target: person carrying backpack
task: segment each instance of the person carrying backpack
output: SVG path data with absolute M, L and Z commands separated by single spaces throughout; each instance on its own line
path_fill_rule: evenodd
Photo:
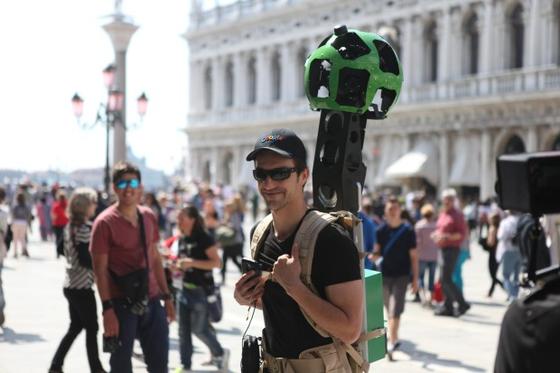
M 397 197 L 389 197 L 385 207 L 385 223 L 377 229 L 377 240 L 372 258 L 379 266 L 383 275 L 383 298 L 388 317 L 388 337 L 387 352 L 389 360 L 393 360 L 393 353 L 399 346 L 398 331 L 400 324 L 400 317 L 404 310 L 406 291 L 412 274 L 412 291 L 415 295 L 418 291 L 419 262 L 416 246 L 416 235 L 413 227 L 401 220 L 401 207 Z
M 350 372 L 367 371 L 367 363 L 352 361 L 345 352 L 352 354 L 352 350 L 342 350 L 358 340 L 362 329 L 364 301 L 364 288 L 360 270 L 360 258 L 356 247 L 344 228 L 328 220 L 325 214 L 309 208 L 304 200 L 304 187 L 310 176 L 306 161 L 306 150 L 300 138 L 292 130 L 278 129 L 268 133 L 258 139 L 253 150 L 247 157 L 247 161 L 254 161 L 255 167 L 253 174 L 257 182 L 259 191 L 271 213 L 255 226 L 251 236 L 251 250 L 255 261 L 259 264 L 263 271 L 261 276 L 256 276 L 255 270 L 247 271 L 236 283 L 234 297 L 240 305 L 253 306 L 263 310 L 265 326 L 263 332 L 262 351 L 265 370 L 277 372 Z M 313 244 L 308 237 L 316 239 Z

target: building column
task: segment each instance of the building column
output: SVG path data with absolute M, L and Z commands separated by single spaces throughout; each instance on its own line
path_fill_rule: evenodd
M 415 63 L 411 63 L 411 72 L 410 70 L 411 77 L 410 81 L 411 81 L 413 87 L 422 84 L 424 78 L 425 62 L 425 51 L 424 46 L 422 21 L 419 17 L 415 17 L 411 19 L 412 37 L 412 45 L 410 59 L 415 59 Z
M 458 78 L 462 76 L 465 70 L 463 66 L 466 60 L 463 34 L 462 13 L 455 9 L 448 17 L 448 31 L 447 51 L 445 54 L 446 59 L 444 62 L 447 67 L 446 75 L 441 76 L 445 79 L 444 82 Z
M 541 60 L 543 65 L 556 64 L 560 59 L 559 41 L 558 28 L 558 19 L 555 14 L 552 0 L 550 0 L 540 4 L 546 9 L 541 10 L 544 17 L 540 20 L 543 24 L 542 25 L 541 31 L 544 37 L 541 50 Z
M 225 69 L 223 57 L 219 56 L 211 60 L 212 68 L 212 110 L 220 110 L 224 108 L 225 100 L 225 85 L 224 87 L 225 79 Z
M 189 113 L 197 113 L 202 112 L 204 108 L 203 99 L 205 94 L 201 94 L 201 90 L 204 86 L 203 77 L 203 70 L 201 61 L 190 61 L 190 65 L 189 72 L 190 75 L 189 80 Z
M 215 185 L 217 184 L 219 180 L 218 176 L 219 166 L 219 148 L 216 146 L 211 148 L 210 153 L 210 183 L 211 185 Z
M 439 136 L 439 168 L 440 184 L 439 186 L 440 192 L 448 187 L 449 169 L 449 140 L 448 136 L 449 136 L 447 132 L 441 132 Z
M 111 17 L 109 22 L 102 27 L 109 35 L 113 45 L 115 56 L 115 61 L 117 68 L 115 78 L 116 88 L 124 94 L 123 107 L 121 113 L 121 123 L 117 123 L 113 129 L 113 164 L 121 161 L 125 161 L 127 157 L 126 132 L 126 103 L 127 99 L 126 86 L 126 59 L 128 46 L 131 38 L 139 27 L 127 21 L 125 16 L 121 12 L 120 7 L 115 6 L 115 12 Z
M 493 188 L 490 175 L 493 171 L 495 163 L 491 161 L 491 138 L 489 130 L 482 130 L 481 133 L 481 166 L 480 195 L 480 199 L 484 200 L 494 195 Z
M 294 100 L 296 83 L 294 77 L 298 75 L 295 71 L 296 66 L 295 55 L 297 51 L 293 43 L 284 43 L 281 47 L 281 64 L 280 62 L 281 70 L 281 94 L 280 101 L 284 103 L 290 102 Z
M 234 73 L 234 91 L 233 104 L 234 108 L 239 108 L 244 106 L 248 103 L 247 88 L 247 56 L 244 52 L 239 52 L 233 55 Z
M 445 88 L 445 82 L 449 79 L 450 63 L 449 65 L 451 49 L 450 41 L 451 37 L 451 20 L 450 9 L 446 8 L 440 13 L 436 21 L 436 25 L 438 44 L 438 59 L 437 63 L 438 71 L 438 81 L 441 83 L 437 85 L 441 88 Z
M 492 21 L 494 25 L 494 34 L 492 44 L 492 61 L 493 71 L 501 71 L 505 70 L 511 54 L 511 49 L 506 41 L 506 22 L 504 4 L 500 2 L 496 3 L 494 17 Z
M 532 126 L 527 129 L 527 142 L 526 151 L 530 153 L 533 152 L 537 152 L 538 150 L 538 134 L 537 127 L 533 126 Z
M 401 63 L 403 70 L 403 88 L 402 93 L 403 102 L 409 102 L 410 89 L 414 84 L 412 72 L 413 40 L 413 21 L 409 18 L 405 18 L 402 22 L 403 37 L 401 46 L 402 50 L 402 54 Z
M 528 13 L 524 18 L 527 22 L 524 44 L 524 66 L 530 66 L 528 67 L 538 66 L 540 62 L 539 60 L 540 52 L 540 44 L 543 34 L 540 25 L 541 21 L 539 18 L 540 0 L 527 0 L 523 2 L 525 9 Z
M 231 148 L 233 155 L 231 175 L 232 175 L 232 185 L 238 190 L 240 183 L 240 173 L 242 169 L 242 164 L 240 163 L 244 161 L 241 152 L 241 146 L 236 145 Z
M 256 71 L 257 69 L 257 105 L 265 105 L 270 104 L 272 96 L 271 94 L 272 92 L 271 87 L 272 83 L 271 64 L 271 54 L 269 48 L 264 47 L 258 49 L 257 52 Z

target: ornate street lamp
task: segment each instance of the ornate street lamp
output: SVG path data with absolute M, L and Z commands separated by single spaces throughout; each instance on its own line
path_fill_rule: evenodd
M 75 93 L 71 99 L 73 112 L 79 124 L 85 128 L 91 128 L 98 124 L 104 125 L 106 130 L 106 144 L 104 178 L 104 189 L 108 196 L 110 193 L 110 176 L 109 153 L 110 129 L 115 127 L 117 124 L 126 128 L 126 124 L 122 121 L 122 111 L 124 107 L 124 92 L 117 90 L 113 88 L 115 80 L 116 67 L 114 64 L 110 64 L 102 71 L 104 84 L 107 89 L 107 99 L 105 103 L 101 102 L 98 108 L 95 120 L 91 125 L 80 121 L 83 113 L 84 101 L 78 93 Z M 147 110 L 148 99 L 144 92 L 137 98 L 138 111 L 141 121 Z

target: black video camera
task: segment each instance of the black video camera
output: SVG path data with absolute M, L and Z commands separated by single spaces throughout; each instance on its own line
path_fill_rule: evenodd
M 511 155 L 502 155 L 497 160 L 497 174 L 496 191 L 501 208 L 527 214 L 518 222 L 518 231 L 521 254 L 524 258 L 525 278 L 521 284 L 525 286 L 531 286 L 535 281 L 549 276 L 553 273 L 560 273 L 560 267 L 556 266 L 549 267 L 550 263 L 550 257 L 545 243 L 543 246 L 544 234 L 538 218 L 545 214 L 560 213 L 560 152 L 527 153 Z
M 535 216 L 539 216 L 543 214 L 560 213 L 560 152 L 544 152 L 540 153 L 527 153 L 512 155 L 501 155 L 497 161 L 497 175 L 496 190 L 499 200 L 499 204 L 503 209 L 529 213 Z

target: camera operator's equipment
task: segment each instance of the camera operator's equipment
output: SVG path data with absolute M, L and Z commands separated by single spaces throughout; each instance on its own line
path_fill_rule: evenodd
M 497 160 L 497 175 L 496 190 L 500 207 L 506 210 L 528 213 L 533 217 L 533 223 L 530 229 L 521 230 L 522 235 L 518 238 L 518 242 L 530 242 L 530 250 L 522 250 L 523 257 L 528 262 L 522 285 L 527 286 L 533 286 L 535 281 L 559 272 L 559 266 L 555 266 L 537 270 L 537 261 L 539 240 L 542 234 L 542 228 L 539 219 L 543 214 L 560 213 L 560 152 L 544 152 L 540 153 L 527 153 L 512 155 L 502 155 Z
M 260 342 L 261 338 L 249 335 L 244 335 L 242 339 L 242 347 L 241 370 L 242 373 L 258 373 L 260 368 L 261 357 L 260 350 Z
M 366 167 L 361 159 L 367 119 L 384 119 L 398 99 L 403 81 L 402 69 L 396 53 L 387 41 L 377 34 L 364 32 L 339 25 L 334 28 L 334 33 L 326 38 L 305 62 L 305 91 L 312 109 L 321 111 L 313 170 L 313 189 L 314 207 L 324 212 L 344 210 L 356 215 L 360 205 L 361 194 L 365 179 Z M 365 270 L 362 276 L 365 280 L 366 296 L 366 317 L 363 333 L 371 338 L 366 344 L 367 337 L 361 340 L 359 349 L 365 361 L 373 362 L 384 357 L 386 351 L 384 329 L 381 276 L 379 272 Z M 361 252 L 364 252 L 361 222 L 351 228 L 354 240 Z
M 305 62 L 305 90 L 312 109 L 321 111 L 313 171 L 314 206 L 323 211 L 347 210 L 354 213 L 358 212 L 361 193 L 365 178 L 366 168 L 362 161 L 362 151 L 367 119 L 384 119 L 398 99 L 403 79 L 401 65 L 392 47 L 380 35 L 347 29 L 344 25 L 335 27 L 334 34 L 326 38 Z
M 138 218 L 138 223 L 140 227 L 140 240 L 142 246 L 146 267 L 131 272 L 123 275 L 118 275 L 113 272 L 110 272 L 114 281 L 124 297 L 124 304 L 134 315 L 143 315 L 148 305 L 149 281 L 149 269 L 148 246 L 146 239 L 144 222 L 141 214 L 138 210 L 137 214 Z
M 505 209 L 531 213 L 533 215 L 551 214 L 560 212 L 560 152 L 542 152 L 500 156 L 497 162 L 498 179 L 496 186 L 500 206 Z

